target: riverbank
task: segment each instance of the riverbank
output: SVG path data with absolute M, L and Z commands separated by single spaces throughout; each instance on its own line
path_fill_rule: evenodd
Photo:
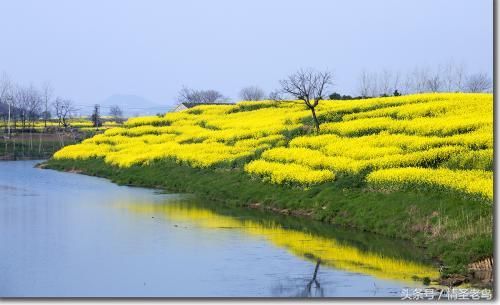
M 264 182 L 252 178 L 241 169 L 233 168 L 202 169 L 179 165 L 172 161 L 165 160 L 152 162 L 148 165 L 120 168 L 108 165 L 101 158 L 83 160 L 50 160 L 41 167 L 67 171 L 75 171 L 90 175 L 108 178 L 115 183 L 129 185 L 158 188 L 174 192 L 191 193 L 204 200 L 220 202 L 230 206 L 253 208 L 306 217 L 363 231 L 371 232 L 390 237 L 409 240 L 416 247 L 424 248 L 428 256 L 440 262 L 442 278 L 461 279 L 457 275 L 470 276 L 469 264 L 492 256 L 493 251 L 492 228 L 493 207 L 482 202 L 478 202 L 450 192 L 429 192 L 413 190 L 398 191 L 394 190 L 376 191 L 361 183 L 354 183 L 347 178 L 338 180 L 334 183 L 324 183 L 305 189 L 282 186 Z

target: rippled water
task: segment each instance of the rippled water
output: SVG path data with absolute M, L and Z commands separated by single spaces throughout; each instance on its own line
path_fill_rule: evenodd
M 436 276 L 436 269 L 420 260 L 422 255 L 404 242 L 383 239 L 378 236 L 347 231 L 323 224 L 282 216 L 270 216 L 256 211 L 231 209 L 200 202 L 190 197 L 173 194 L 163 194 L 147 189 L 118 186 L 104 179 L 34 168 L 36 161 L 0 162 L 0 296 L 7 297 L 19 296 L 60 297 L 76 296 L 195 297 L 287 297 L 324 296 L 347 297 L 400 297 L 403 288 L 423 286 L 414 277 Z M 318 261 L 320 262 L 316 280 L 311 282 Z

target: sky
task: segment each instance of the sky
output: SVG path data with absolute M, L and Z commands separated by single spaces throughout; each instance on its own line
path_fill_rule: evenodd
M 493 15 L 492 0 L 246 0 L 239 1 L 223 0 L 198 1 L 192 0 L 148 0 L 138 1 L 117 0 L 31 1 L 0 1 L 0 72 L 6 72 L 16 83 L 38 85 L 48 80 L 55 89 L 55 94 L 72 99 L 78 104 L 91 105 L 100 102 L 113 95 L 137 95 L 159 105 L 173 105 L 182 86 L 200 89 L 215 89 L 236 100 L 241 87 L 256 85 L 269 92 L 279 86 L 279 80 L 302 67 L 333 71 L 335 92 L 356 94 L 358 77 L 362 70 L 377 71 L 384 69 L 404 71 L 420 66 L 435 67 L 450 61 L 464 63 L 469 71 L 493 74 Z

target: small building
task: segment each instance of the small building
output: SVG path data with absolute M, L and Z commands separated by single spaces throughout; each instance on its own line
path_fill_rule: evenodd
M 231 103 L 200 103 L 186 102 L 182 102 L 184 103 L 180 103 L 171 111 L 173 112 L 177 112 L 191 108 L 201 105 L 231 105 Z

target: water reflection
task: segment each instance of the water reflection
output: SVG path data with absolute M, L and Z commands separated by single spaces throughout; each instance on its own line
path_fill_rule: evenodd
M 317 277 L 319 266 L 333 267 L 337 269 L 358 273 L 368 274 L 378 278 L 410 282 L 428 277 L 432 279 L 438 277 L 438 270 L 430 263 L 421 261 L 421 257 L 414 247 L 407 245 L 403 247 L 396 241 L 385 241 L 375 245 L 381 240 L 375 240 L 375 244 L 368 245 L 365 239 L 356 238 L 355 233 L 350 241 L 346 233 L 328 226 L 313 223 L 316 227 L 312 229 L 303 224 L 285 222 L 260 215 L 246 215 L 241 211 L 237 211 L 238 217 L 232 216 L 230 209 L 220 211 L 196 203 L 176 202 L 170 202 L 163 204 L 137 203 L 119 206 L 135 213 L 160 215 L 183 226 L 194 226 L 208 230 L 216 230 L 237 229 L 249 235 L 265 239 L 276 246 L 282 248 L 295 255 L 314 262 L 316 267 L 309 279 L 301 279 L 302 284 L 296 284 L 299 288 L 296 293 L 301 296 L 322 295 L 323 291 Z M 318 233 L 321 229 L 330 231 L 334 235 L 338 232 L 338 237 Z M 274 289 L 277 294 L 282 288 L 278 284 Z M 413 252 L 413 257 L 405 254 Z M 388 247 L 391 242 L 396 246 Z M 293 221 L 301 221 L 288 217 Z M 290 283 L 285 286 L 290 288 Z
M 312 285 L 315 284 L 315 289 L 319 292 L 318 295 L 322 297 L 324 294 L 323 288 L 321 288 L 321 286 L 317 278 L 317 274 L 321 263 L 321 259 L 318 259 L 316 263 L 315 269 L 312 278 L 306 286 L 306 288 L 300 295 L 300 296 L 305 297 L 309 297 L 313 295 L 312 292 Z
M 322 223 L 285 216 L 272 215 L 255 210 L 197 203 L 193 198 L 171 194 L 157 194 L 149 189 L 118 186 L 104 179 L 87 176 L 33 168 L 34 161 L 0 162 L 0 264 L 0 297 L 268 297 L 319 296 L 344 297 L 401 297 L 401 291 L 408 287 L 422 287 L 421 282 L 386 280 L 374 277 L 369 274 L 395 279 L 434 273 L 432 266 L 420 260 L 423 256 L 417 249 L 403 242 L 354 231 L 342 230 Z M 398 262 L 404 272 L 391 270 L 396 268 Z

